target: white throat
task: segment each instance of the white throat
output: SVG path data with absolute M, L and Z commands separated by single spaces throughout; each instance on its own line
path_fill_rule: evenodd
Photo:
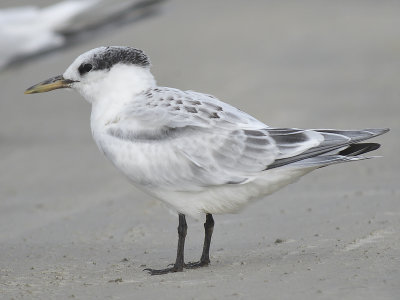
M 124 102 L 132 98 L 136 95 L 150 88 L 155 87 L 156 83 L 154 78 L 149 69 L 134 65 L 118 64 L 112 67 L 109 71 L 105 70 L 96 71 L 88 73 L 85 79 L 75 85 L 75 87 L 89 103 L 95 104 L 97 102 L 101 102 L 105 101 L 110 102 Z
M 85 78 L 74 86 L 88 102 L 92 104 L 91 121 L 92 132 L 98 126 L 102 126 L 113 121 L 122 108 L 126 103 L 133 102 L 140 93 L 156 86 L 155 80 L 149 69 L 138 66 L 122 64 L 116 64 L 108 71 L 101 70 L 88 73 Z

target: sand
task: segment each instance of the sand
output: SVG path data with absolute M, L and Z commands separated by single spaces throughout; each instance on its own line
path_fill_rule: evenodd
M 166 1 L 158 15 L 91 39 L 67 49 L 0 73 L 0 299 L 364 299 L 397 299 L 400 292 L 400 214 L 399 159 L 400 33 L 399 2 L 395 1 L 204 1 Z M 161 268 L 174 261 L 177 238 L 177 217 L 157 201 L 134 188 L 100 153 L 92 140 L 89 125 L 90 106 L 75 92 L 60 91 L 32 96 L 23 95 L 24 89 L 40 80 L 62 73 L 78 54 L 100 45 L 132 45 L 145 50 L 152 59 L 154 73 L 160 85 L 209 93 L 255 116 L 271 126 L 309 128 L 351 128 L 390 127 L 392 132 L 374 140 L 384 145 L 375 153 L 385 157 L 356 163 L 338 165 L 316 171 L 280 192 L 252 204 L 240 214 L 217 216 L 211 250 L 212 264 L 207 268 L 160 276 L 151 276 L 142 271 L 145 267 Z M 202 221 L 188 220 L 186 260 L 197 260 L 201 253 L 203 234 Z

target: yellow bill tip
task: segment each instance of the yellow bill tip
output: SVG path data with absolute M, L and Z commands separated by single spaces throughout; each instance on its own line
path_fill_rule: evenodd
M 24 94 L 30 94 L 39 93 L 37 92 L 34 90 L 33 91 L 33 87 L 31 87 L 27 89 L 24 91 Z

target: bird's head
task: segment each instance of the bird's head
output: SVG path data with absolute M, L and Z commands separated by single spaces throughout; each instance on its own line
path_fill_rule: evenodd
M 88 102 L 93 102 L 99 98 L 117 94 L 122 97 L 126 94 L 131 95 L 147 89 L 155 85 L 154 79 L 150 72 L 150 62 L 148 57 L 140 50 L 131 47 L 119 46 L 111 46 L 109 47 L 101 47 L 93 49 L 79 56 L 67 69 L 63 74 L 50 78 L 31 87 L 26 90 L 24 94 L 40 93 L 62 88 L 71 88 L 75 89 L 83 95 Z

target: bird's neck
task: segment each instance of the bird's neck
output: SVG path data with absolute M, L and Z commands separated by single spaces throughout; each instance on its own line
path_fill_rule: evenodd
M 122 107 L 129 103 L 134 102 L 138 95 L 151 88 L 155 88 L 156 84 L 154 77 L 148 69 L 123 65 L 118 66 L 114 66 L 110 71 L 106 79 L 88 92 L 89 96 L 84 95 L 87 100 L 92 103 L 91 123 L 97 122 L 105 124 L 113 120 L 120 111 Z
M 86 83 L 84 87 L 80 91 L 87 101 L 95 105 L 99 102 L 107 101 L 108 102 L 123 102 L 131 99 L 136 95 L 144 91 L 156 86 L 155 80 L 149 69 L 130 65 L 120 64 L 114 66 L 106 75 L 98 78 L 93 77 L 92 83 Z

